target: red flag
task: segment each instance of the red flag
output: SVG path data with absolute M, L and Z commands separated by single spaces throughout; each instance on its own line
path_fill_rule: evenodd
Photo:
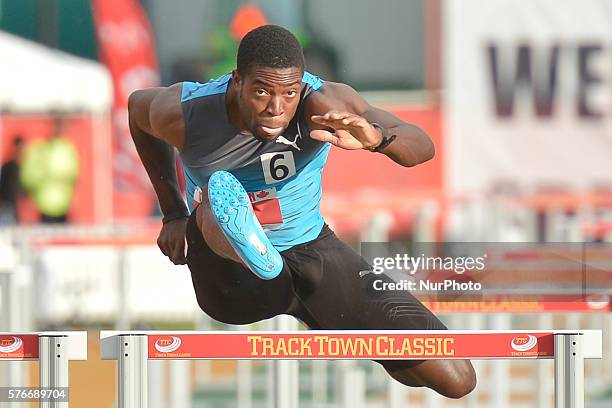
M 112 115 L 113 131 L 113 175 L 115 194 L 115 214 L 119 209 L 119 215 L 133 215 L 137 208 L 148 211 L 152 200 L 150 184 L 136 151 L 129 132 L 127 108 L 128 98 L 132 91 L 159 85 L 159 74 L 153 34 L 147 16 L 137 0 L 92 0 L 93 15 L 98 39 L 100 60 L 108 67 L 112 76 L 114 87 L 114 103 Z M 135 201 L 144 199 L 150 203 L 139 206 Z M 124 204 L 126 200 L 130 202 L 129 209 Z

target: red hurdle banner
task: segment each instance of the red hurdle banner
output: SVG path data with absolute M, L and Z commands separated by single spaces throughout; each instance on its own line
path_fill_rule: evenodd
M 68 388 L 69 368 L 69 360 L 87 360 L 87 332 L 38 332 L 22 333 L 0 332 L 0 361 L 39 361 L 39 395 L 41 408 L 68 408 L 68 394 L 62 395 Z M 15 402 L 21 401 L 25 398 L 31 398 L 29 394 L 25 397 L 15 396 Z M 43 394 L 41 390 L 52 391 Z
M 147 408 L 147 360 L 226 359 L 256 359 L 279 360 L 322 359 L 326 360 L 367 359 L 551 359 L 555 359 L 555 389 L 556 407 L 581 408 L 584 404 L 584 358 L 602 358 L 602 330 L 561 331 L 557 330 L 537 331 L 391 331 L 206 331 L 202 332 L 184 331 L 169 332 L 161 331 L 135 332 L 101 331 L 101 354 L 103 359 L 117 359 L 119 367 L 119 408 Z

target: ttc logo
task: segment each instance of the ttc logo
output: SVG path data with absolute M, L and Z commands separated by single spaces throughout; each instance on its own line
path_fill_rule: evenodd
M 536 337 L 532 335 L 527 335 L 526 337 L 522 336 L 513 338 L 511 342 L 511 346 L 515 351 L 522 352 L 526 352 L 532 349 L 537 345 L 538 341 Z
M 182 343 L 180 338 L 174 336 L 170 336 L 170 338 L 162 338 L 158 339 L 155 343 L 155 347 L 159 352 L 164 353 L 169 353 L 175 351 L 180 347 Z
M 0 338 L 0 352 L 5 353 L 10 353 L 14 352 L 18 350 L 22 347 L 23 342 L 20 338 L 13 336 L 10 337 Z

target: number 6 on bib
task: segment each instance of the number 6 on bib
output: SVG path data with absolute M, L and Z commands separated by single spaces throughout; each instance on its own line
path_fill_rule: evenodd
M 267 153 L 260 155 L 265 180 L 266 184 L 274 184 L 291 177 L 296 174 L 295 162 L 294 159 L 293 152 L 289 151 L 283 152 Z

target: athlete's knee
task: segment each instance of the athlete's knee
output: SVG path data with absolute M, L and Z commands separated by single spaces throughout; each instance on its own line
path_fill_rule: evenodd
M 454 361 L 453 367 L 448 374 L 447 380 L 436 391 L 449 398 L 458 399 L 464 397 L 474 390 L 477 384 L 477 378 L 472 364 L 467 360 L 461 360 L 457 361 Z
M 472 377 L 462 379 L 453 383 L 441 390 L 437 390 L 439 393 L 448 398 L 459 399 L 464 397 L 473 391 L 476 386 L 476 376 L 470 376 Z
M 413 387 L 427 387 L 448 398 L 458 399 L 463 397 L 470 393 L 476 386 L 477 381 L 474 369 L 468 360 L 429 360 L 415 367 L 401 370 L 388 370 L 391 376 L 402 384 Z

